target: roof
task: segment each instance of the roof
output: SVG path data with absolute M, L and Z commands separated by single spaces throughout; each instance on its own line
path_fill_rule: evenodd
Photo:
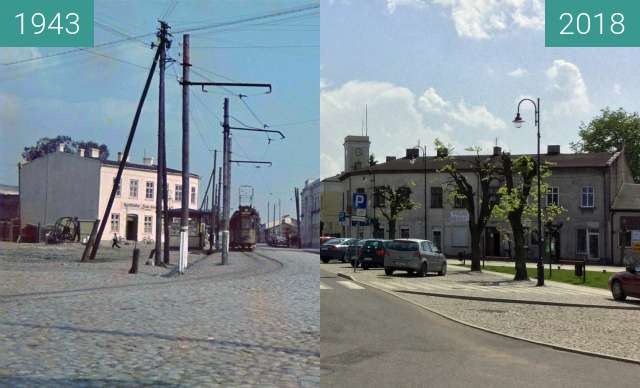
M 0 184 L 0 194 L 11 195 L 18 195 L 19 193 L 19 187 L 17 186 Z
M 640 210 L 640 184 L 626 183 L 621 186 L 621 188 L 615 198 L 612 207 L 613 210 Z
M 126 162 L 125 167 L 128 168 L 137 169 L 151 171 L 157 171 L 157 165 L 149 165 Z M 101 160 L 102 164 L 110 166 L 117 167 L 120 165 L 120 161 L 110 160 Z M 167 167 L 167 173 L 176 174 L 182 174 L 181 170 L 172 169 Z M 192 173 L 189 176 L 199 178 L 199 175 Z
M 550 162 L 555 165 L 551 169 L 564 168 L 603 168 L 609 166 L 611 159 L 617 154 L 605 152 L 599 153 L 590 153 L 562 154 L 552 155 L 542 154 L 540 159 L 544 162 Z M 412 163 L 410 159 L 404 158 L 392 160 L 377 164 L 369 168 L 354 171 L 333 177 L 327 178 L 323 181 L 343 178 L 351 174 L 374 173 L 398 173 L 425 170 L 425 157 L 420 157 Z M 476 159 L 476 155 L 456 155 L 446 159 L 439 158 L 435 156 L 426 156 L 426 167 L 427 171 L 434 172 L 441 168 L 452 161 L 457 162 L 460 169 L 465 169 L 465 163 L 468 168 L 471 162 Z M 489 158 L 493 155 L 480 155 L 484 158 Z M 536 158 L 536 154 L 529 154 L 530 157 Z M 515 158 L 524 155 L 511 155 Z

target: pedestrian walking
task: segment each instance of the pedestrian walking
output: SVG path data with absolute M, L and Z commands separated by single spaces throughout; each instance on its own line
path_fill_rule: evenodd
M 120 246 L 118 242 L 118 238 L 116 234 L 114 232 L 114 235 L 112 241 L 112 248 L 116 247 L 119 248 L 120 248 Z

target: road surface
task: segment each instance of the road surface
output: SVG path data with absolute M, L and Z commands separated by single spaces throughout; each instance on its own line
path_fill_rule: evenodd
M 323 387 L 498 387 L 502 388 L 513 387 L 638 387 L 640 366 L 561 351 L 488 333 L 455 323 L 381 291 L 360 285 L 321 270 L 320 284 L 321 292 L 321 381 Z

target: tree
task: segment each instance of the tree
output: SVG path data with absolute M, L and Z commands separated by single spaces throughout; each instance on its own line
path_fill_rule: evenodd
M 395 189 L 392 188 L 388 185 L 376 187 L 376 194 L 380 201 L 379 206 L 380 212 L 387 221 L 389 230 L 389 239 L 394 239 L 395 237 L 396 224 L 399 219 L 402 212 L 416 208 L 419 205 L 415 202 L 411 201 L 410 196 L 412 191 L 410 187 L 406 186 L 402 186 Z M 416 185 L 412 183 L 411 185 Z
M 537 196 L 547 192 L 548 185 L 545 183 L 541 184 L 541 194 L 537 190 L 537 161 L 528 155 L 520 156 L 514 160 L 509 153 L 503 153 L 501 157 L 504 185 L 498 191 L 500 200 L 494 211 L 494 216 L 497 220 L 508 221 L 515 247 L 515 273 L 514 280 L 529 280 L 526 265 L 525 233 L 527 229 L 524 224 L 534 223 L 537 218 Z M 553 220 L 566 210 L 555 204 L 548 204 L 542 210 L 542 221 L 543 225 Z M 551 174 L 551 163 L 546 163 L 541 166 L 541 178 L 546 180 Z M 541 233 L 538 231 L 538 239 Z
M 623 108 L 613 111 L 608 107 L 602 109 L 600 115 L 593 118 L 589 124 L 581 123 L 579 132 L 580 140 L 571 144 L 571 148 L 576 152 L 611 152 L 620 151 L 624 148 L 626 158 L 633 176 L 635 182 L 640 184 L 640 117 L 637 112 L 631 113 L 626 112 Z
M 481 240 L 484 229 L 491 217 L 493 210 L 499 201 L 498 188 L 501 183 L 500 169 L 496 162 L 496 157 L 492 156 L 488 157 L 479 155 L 481 150 L 478 146 L 466 150 L 475 153 L 475 157 L 465 162 L 461 162 L 449 156 L 443 156 L 438 158 L 448 162 L 437 171 L 446 174 L 450 177 L 446 184 L 450 194 L 449 198 L 452 203 L 456 199 L 461 200 L 469 215 L 468 224 L 471 236 L 472 271 L 481 271 Z M 476 188 L 465 172 L 478 178 L 479 186 Z M 435 145 L 438 150 L 445 146 L 436 138 Z M 479 193 L 479 211 L 476 213 L 476 198 Z
M 80 148 L 87 150 L 91 148 L 98 148 L 100 151 L 99 159 L 104 160 L 108 159 L 109 155 L 108 147 L 104 144 L 99 145 L 95 142 L 91 141 L 73 141 L 71 137 L 59 135 L 58 137 L 52 138 L 45 137 L 38 140 L 34 146 L 30 146 L 24 147 L 22 155 L 23 159 L 27 161 L 31 161 L 50 153 L 57 152 L 60 144 L 64 145 L 64 152 L 69 153 L 77 153 Z
M 378 164 L 378 162 L 375 158 L 375 154 L 371 154 L 369 157 L 369 165 L 370 167 L 374 166 Z

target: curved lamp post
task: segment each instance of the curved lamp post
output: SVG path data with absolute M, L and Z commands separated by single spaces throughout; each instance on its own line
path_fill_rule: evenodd
M 518 104 L 517 113 L 513 122 L 516 128 L 521 128 L 523 123 L 526 122 L 521 118 L 520 111 L 520 107 L 523 102 L 527 101 L 533 103 L 535 114 L 535 124 L 537 128 L 537 186 L 538 190 L 537 207 L 538 248 L 537 267 L 537 286 L 544 286 L 544 265 L 542 259 L 542 255 L 544 236 L 542 229 L 541 214 L 541 199 L 542 195 L 541 191 L 540 160 L 541 159 L 540 152 L 540 141 L 541 137 L 540 132 L 540 100 L 538 97 L 537 102 L 528 98 L 523 98 Z
M 423 152 L 424 164 L 424 221 L 423 219 L 424 227 L 424 240 L 428 240 L 427 212 L 427 145 L 422 146 L 418 145 L 415 147 Z M 412 158 L 410 161 L 411 164 L 414 164 L 417 158 Z M 418 157 L 419 159 L 419 152 Z

